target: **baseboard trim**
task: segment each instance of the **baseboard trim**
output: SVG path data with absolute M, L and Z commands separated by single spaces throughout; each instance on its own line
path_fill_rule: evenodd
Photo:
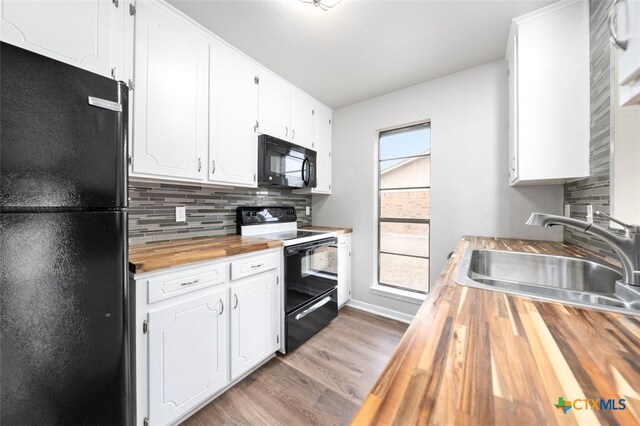
M 412 315 L 397 311 L 382 307 L 357 300 L 351 299 L 346 304 L 347 306 L 381 316 L 389 318 L 405 323 L 409 324 L 413 320 L 414 316 Z

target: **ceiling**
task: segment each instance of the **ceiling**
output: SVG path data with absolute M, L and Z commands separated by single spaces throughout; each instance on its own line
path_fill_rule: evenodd
M 297 0 L 168 0 L 171 4 L 237 48 L 330 107 L 337 108 L 430 80 L 503 57 L 511 19 L 552 2 L 515 0 L 504 1 L 362 0 L 344 0 L 328 12 Z

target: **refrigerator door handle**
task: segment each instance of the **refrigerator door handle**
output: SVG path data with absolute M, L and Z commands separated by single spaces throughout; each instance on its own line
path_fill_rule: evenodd
M 90 96 L 89 95 L 88 100 L 89 105 L 118 112 L 122 112 L 122 106 L 120 103 L 107 100 Z

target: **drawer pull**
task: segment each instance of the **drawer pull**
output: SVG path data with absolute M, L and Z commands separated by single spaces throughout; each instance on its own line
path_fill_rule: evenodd
M 262 262 L 261 264 L 251 265 L 251 269 L 254 269 L 262 267 L 264 265 Z
M 296 315 L 294 319 L 299 320 L 323 306 L 330 302 L 332 297 L 328 296 L 323 299 L 302 312 Z
M 182 287 L 194 285 L 200 282 L 199 278 L 198 280 L 197 278 L 196 280 L 188 282 L 184 282 L 180 284 Z

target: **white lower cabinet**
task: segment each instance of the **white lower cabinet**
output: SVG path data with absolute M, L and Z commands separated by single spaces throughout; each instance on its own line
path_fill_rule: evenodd
M 131 279 L 134 303 L 132 315 L 132 334 L 135 338 L 133 363 L 136 377 L 136 425 L 162 426 L 178 423 L 227 389 L 236 381 L 253 370 L 280 349 L 281 310 L 282 288 L 280 281 L 283 250 L 279 248 L 235 256 L 192 267 L 185 266 L 134 275 Z M 242 271 L 247 264 L 250 270 L 234 276 L 243 278 L 232 280 L 231 270 Z
M 231 380 L 234 380 L 275 352 L 279 347 L 279 334 L 280 326 L 279 303 L 280 299 L 278 277 L 277 271 L 272 271 L 252 278 L 241 280 L 231 286 Z
M 196 298 L 155 311 L 149 312 L 149 329 L 148 333 L 149 355 L 149 418 L 153 420 L 153 424 L 167 424 L 183 415 L 196 405 L 214 394 L 228 383 L 228 316 L 223 313 L 227 305 L 227 289 L 222 289 L 206 293 Z
M 338 237 L 337 247 L 338 277 L 338 306 L 341 307 L 349 301 L 351 297 L 352 282 L 351 281 L 351 234 L 344 234 L 339 236 Z

